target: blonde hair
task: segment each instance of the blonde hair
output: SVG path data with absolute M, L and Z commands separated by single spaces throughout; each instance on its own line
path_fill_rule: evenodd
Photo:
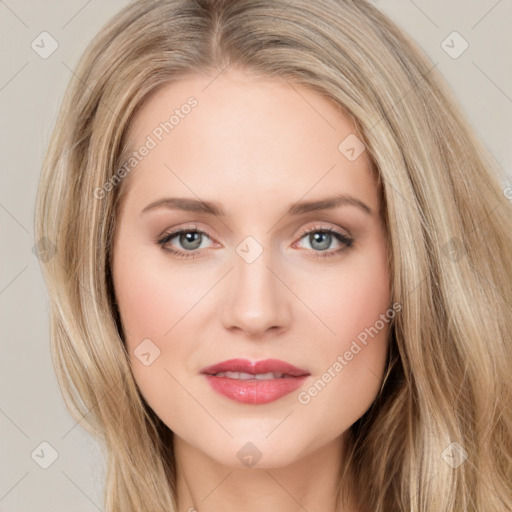
M 383 213 L 388 234 L 393 299 L 404 308 L 393 320 L 388 371 L 373 406 L 350 429 L 348 459 L 340 480 L 340 503 L 353 495 L 359 510 L 428 512 L 495 511 L 512 508 L 512 386 L 509 374 L 512 360 L 512 208 L 503 191 L 505 176 L 477 139 L 438 72 L 410 38 L 367 0 L 241 0 L 139 0 L 128 5 L 101 30 L 82 56 L 65 97 L 43 166 L 36 207 L 36 238 L 55 249 L 55 255 L 40 261 L 51 299 L 51 349 L 57 376 L 69 409 L 78 422 L 104 443 L 107 455 L 105 511 L 176 511 L 175 470 L 171 433 L 142 398 L 131 373 L 113 290 L 110 264 L 118 210 L 126 179 L 121 181 L 100 200 L 93 192 L 112 179 L 126 157 L 126 135 L 131 119 L 149 95 L 170 82 L 194 73 L 209 73 L 213 78 L 229 66 L 250 70 L 263 79 L 281 77 L 314 90 L 332 100 L 354 124 L 379 177 L 385 205 Z M 468 456 L 457 468 L 446 462 L 446 449 Z

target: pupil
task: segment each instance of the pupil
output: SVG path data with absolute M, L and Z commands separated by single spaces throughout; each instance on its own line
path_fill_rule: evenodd
M 188 232 L 180 234 L 180 244 L 186 249 L 190 250 L 197 249 L 200 245 L 201 242 L 200 237 L 201 234 L 196 232 Z
M 317 232 L 310 235 L 310 242 L 312 247 L 320 250 L 328 249 L 331 241 L 331 235 L 328 233 Z M 323 236 L 323 242 L 321 241 Z

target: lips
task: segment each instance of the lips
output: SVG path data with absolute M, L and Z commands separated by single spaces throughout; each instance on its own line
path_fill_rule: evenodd
M 275 359 L 270 359 L 254 362 L 244 359 L 231 359 L 202 369 L 200 373 L 212 375 L 223 372 L 240 372 L 254 375 L 258 375 L 270 373 L 279 374 L 283 376 L 298 377 L 310 374 L 307 371 L 296 367 L 286 362 Z
M 309 372 L 283 361 L 275 359 L 270 359 L 254 362 L 244 359 L 231 359 L 202 369 L 200 373 L 205 375 L 211 387 L 217 392 L 233 400 L 244 403 L 259 404 L 271 402 L 290 393 L 302 385 Z

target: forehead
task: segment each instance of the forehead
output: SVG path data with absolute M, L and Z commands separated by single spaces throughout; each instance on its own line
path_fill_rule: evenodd
M 237 70 L 230 70 L 216 77 L 192 75 L 168 84 L 150 97 L 138 112 L 131 125 L 128 138 L 131 150 L 146 153 L 136 164 L 123 185 L 127 187 L 127 194 L 144 201 L 155 199 L 166 192 L 204 198 L 213 197 L 218 201 L 229 203 L 237 198 L 241 204 L 255 204 L 254 197 L 280 197 L 283 201 L 292 202 L 307 194 L 308 198 L 334 191 L 356 195 L 366 194 L 366 201 L 377 201 L 374 177 L 365 151 L 356 159 L 350 160 L 343 151 L 345 139 L 355 136 L 355 127 L 336 104 L 317 92 L 281 78 L 265 79 Z M 149 150 L 140 151 L 145 145 Z

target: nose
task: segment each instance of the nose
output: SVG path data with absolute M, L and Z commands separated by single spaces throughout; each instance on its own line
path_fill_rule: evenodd
M 290 301 L 292 296 L 281 280 L 286 281 L 280 274 L 279 266 L 276 261 L 272 261 L 270 251 L 265 250 L 253 263 L 248 263 L 242 258 L 235 254 L 234 264 L 235 268 L 230 274 L 225 295 L 222 312 L 222 322 L 225 328 L 232 331 L 239 330 L 251 337 L 263 337 L 267 331 L 274 331 L 279 332 L 287 329 L 291 319 L 291 309 Z

